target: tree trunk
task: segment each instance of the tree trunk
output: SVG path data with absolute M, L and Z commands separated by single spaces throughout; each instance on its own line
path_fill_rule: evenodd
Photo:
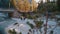
M 46 20 L 45 29 L 45 33 L 44 34 L 48 33 L 47 32 L 47 28 L 48 18 L 48 12 L 46 12 Z
M 40 34 L 42 34 L 41 28 L 39 31 L 40 31 Z

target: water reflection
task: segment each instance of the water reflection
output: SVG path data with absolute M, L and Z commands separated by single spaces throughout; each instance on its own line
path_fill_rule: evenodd
M 6 20 L 8 17 L 8 13 L 0 13 L 0 22 Z

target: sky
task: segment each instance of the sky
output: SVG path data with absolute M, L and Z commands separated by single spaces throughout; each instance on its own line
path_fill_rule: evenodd
M 42 0 L 34 0 L 38 3 L 38 2 Z M 45 0 L 42 1 L 45 2 Z
M 39 0 L 34 0 L 37 2 L 39 2 Z
M 38 4 L 39 0 L 35 0 Z M 42 1 L 45 2 L 45 0 Z M 53 1 L 53 0 L 50 0 L 50 1 Z M 41 0 L 40 1 L 41 1 Z M 56 0 L 55 1 L 56 1 Z

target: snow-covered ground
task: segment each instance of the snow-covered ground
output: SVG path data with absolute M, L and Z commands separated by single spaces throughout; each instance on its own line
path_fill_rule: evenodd
M 34 24 L 33 20 L 29 19 L 22 20 L 18 18 L 11 18 L 14 20 L 20 25 L 18 26 L 19 25 L 14 25 L 14 23 L 5 28 L 6 32 L 8 32 L 8 30 L 15 29 L 17 33 L 18 31 L 18 33 L 21 32 L 23 33 L 21 34 L 27 34 L 28 30 L 31 29 L 26 23 L 28 21 L 33 24 Z M 49 33 L 56 25 L 56 21 L 52 20 L 48 20 L 48 24 L 47 28 L 48 26 L 47 34 L 49 34 Z M 60 27 L 57 26 L 53 31 L 54 31 L 54 34 L 60 34 Z M 44 34 L 44 27 L 42 27 L 42 28 L 41 31 L 42 29 L 42 34 Z M 43 19 L 45 25 L 46 22 L 46 19 Z M 51 27 L 52 28 L 49 28 L 49 24 Z M 34 33 L 36 34 L 36 32 Z M 40 33 L 39 32 L 39 34 L 40 34 Z

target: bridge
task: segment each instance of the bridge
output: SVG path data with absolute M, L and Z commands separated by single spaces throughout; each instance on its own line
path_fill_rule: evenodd
M 10 7 L 10 9 L 6 9 L 0 8 L 0 14 L 1 12 L 5 13 L 3 12 L 8 12 L 8 13 L 16 11 L 15 9 L 11 9 Z

